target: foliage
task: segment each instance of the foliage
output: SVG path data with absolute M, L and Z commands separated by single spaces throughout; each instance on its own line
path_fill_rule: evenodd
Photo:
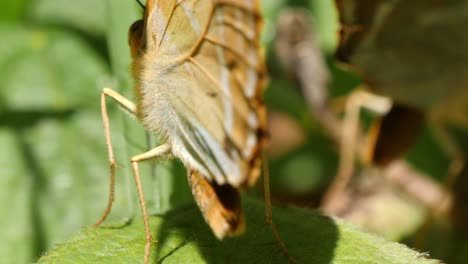
M 74 256 L 97 258 L 107 256 L 133 258 L 127 262 L 141 260 L 144 242 L 141 222 L 138 218 L 123 226 L 79 230 L 94 223 L 103 211 L 108 195 L 108 167 L 100 114 L 99 101 L 100 92 L 103 87 L 111 87 L 131 97 L 131 82 L 128 69 L 130 60 L 127 44 L 127 27 L 141 16 L 141 8 L 132 0 L 82 1 L 38 0 L 11 0 L 0 2 L 0 144 L 0 199 L 0 253 L 3 263 L 30 263 L 58 244 L 47 256 L 41 259 L 41 263 L 76 263 Z M 359 83 L 357 77 L 336 67 L 330 58 L 336 45 L 336 15 L 331 1 L 297 0 L 265 0 L 265 32 L 264 36 L 272 79 L 271 84 L 265 96 L 271 111 L 284 112 L 300 124 L 307 136 L 306 143 L 284 155 L 271 160 L 271 174 L 274 193 L 295 193 L 301 195 L 321 193 L 334 174 L 337 163 L 336 150 L 315 122 L 311 120 L 304 100 L 292 89 L 294 85 L 282 72 L 272 54 L 271 43 L 274 36 L 274 24 L 279 11 L 287 6 L 304 6 L 315 14 L 317 30 L 333 76 L 331 90 L 334 96 L 343 95 Z M 281 259 L 268 229 L 263 227 L 263 206 L 249 198 L 246 202 L 249 231 L 246 236 L 220 243 L 214 240 L 193 204 L 183 167 L 177 161 L 142 165 L 143 182 L 150 212 L 158 215 L 151 218 L 154 232 L 160 232 L 166 236 L 159 258 L 170 255 L 167 261 L 177 262 L 179 254 L 189 254 L 201 261 L 229 256 L 243 261 L 247 258 L 270 263 Z M 388 257 L 390 263 L 415 263 L 416 257 L 421 263 L 432 262 L 401 245 L 390 243 L 361 231 L 339 220 L 333 220 L 300 209 L 276 209 L 275 214 L 280 232 L 285 230 L 285 236 L 293 254 L 298 253 L 299 258 L 316 258 L 323 263 L 355 263 L 355 261 L 373 263 Z M 128 158 L 147 149 L 148 142 L 143 128 L 109 103 L 113 142 L 118 164 L 117 173 L 116 199 L 109 223 L 119 223 L 139 213 Z M 435 146 L 429 131 L 412 156 L 431 174 L 440 175 L 448 161 Z M 436 159 L 426 156 L 427 149 L 440 155 Z M 251 251 L 262 249 L 263 255 Z M 242 254 L 233 253 L 241 247 Z
M 245 235 L 221 242 L 215 239 L 195 207 L 181 208 L 160 216 L 151 217 L 151 226 L 157 240 L 151 262 L 178 263 L 241 263 L 287 263 L 286 259 L 275 242 L 271 230 L 262 222 L 264 205 L 254 200 L 246 199 L 244 206 L 246 210 L 248 230 Z M 388 242 L 375 236 L 365 233 L 346 223 L 328 218 L 306 210 L 289 208 L 274 210 L 275 222 L 281 231 L 289 251 L 299 263 L 406 263 L 410 264 L 439 263 L 435 260 L 428 260 L 421 254 L 411 250 L 400 244 Z M 142 234 L 143 226 L 142 221 L 136 220 L 123 227 L 87 228 L 64 244 L 59 245 L 47 255 L 40 259 L 39 263 L 137 263 L 142 261 L 145 240 Z

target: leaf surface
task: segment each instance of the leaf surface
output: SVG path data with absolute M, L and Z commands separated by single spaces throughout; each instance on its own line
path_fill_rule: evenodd
M 173 210 L 162 216 L 151 216 L 151 227 L 155 241 L 152 248 L 151 263 L 288 263 L 275 242 L 272 232 L 264 223 L 264 205 L 256 200 L 245 199 L 244 204 L 247 220 L 247 232 L 241 236 L 220 241 L 216 240 L 202 218 L 198 209 L 194 206 Z M 370 234 L 364 232 L 349 224 L 323 216 L 317 213 L 301 209 L 285 208 L 274 208 L 274 221 L 283 237 L 290 254 L 300 263 L 409 263 L 413 264 L 432 263 L 440 263 L 435 260 L 426 259 L 423 255 L 400 244 L 389 242 Z M 135 220 L 124 226 L 118 227 L 86 228 L 67 242 L 58 246 L 40 259 L 39 263 L 142 263 L 143 259 L 145 239 L 142 221 Z

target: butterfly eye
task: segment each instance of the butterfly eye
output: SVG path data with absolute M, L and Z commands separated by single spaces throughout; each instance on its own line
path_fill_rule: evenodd
M 141 37 L 141 34 L 143 26 L 143 20 L 140 20 L 136 21 L 130 26 L 129 31 L 129 43 L 133 42 L 132 41 L 132 38 L 137 37 L 138 37 L 139 34 Z
M 141 48 L 142 37 L 143 33 L 143 29 L 144 25 L 143 20 L 138 20 L 131 25 L 129 29 L 128 36 L 128 40 L 131 51 L 131 53 L 132 57 L 136 57 Z

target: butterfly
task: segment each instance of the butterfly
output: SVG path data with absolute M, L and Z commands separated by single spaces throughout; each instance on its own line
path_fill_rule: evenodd
M 152 240 L 140 178 L 138 165 L 141 161 L 171 157 L 179 158 L 186 168 L 191 190 L 204 218 L 218 239 L 243 233 L 245 223 L 239 191 L 254 184 L 261 173 L 261 154 L 266 141 L 266 110 L 261 96 L 266 84 L 267 75 L 259 39 L 261 19 L 258 0 L 147 0 L 143 19 L 135 22 L 129 29 L 129 42 L 132 60 L 131 71 L 135 81 L 134 90 L 136 104 L 109 88 L 104 89 L 101 96 L 101 108 L 110 163 L 111 189 L 109 202 L 103 215 L 96 225 L 104 221 L 112 206 L 115 165 L 106 106 L 106 98 L 110 97 L 142 123 L 146 131 L 158 134 L 163 144 L 142 154 L 133 156 L 131 160 L 146 230 L 145 264 L 148 262 Z
M 447 123 L 468 131 L 468 69 L 465 65 L 468 61 L 468 53 L 465 48 L 468 44 L 468 38 L 463 29 L 463 25 L 468 25 L 467 1 L 460 0 L 450 1 L 424 0 L 402 1 L 390 1 L 380 0 L 374 1 L 336 0 L 341 25 L 340 42 L 337 52 L 337 59 L 351 67 L 362 77 L 367 89 L 351 95 L 348 101 L 349 117 L 344 122 L 358 119 L 360 107 L 368 102 L 382 102 L 374 105 L 382 106 L 388 103 L 385 115 L 374 123 L 370 130 L 367 147 L 364 154 L 364 161 L 374 165 L 385 166 L 405 153 L 413 144 L 426 121 L 430 122 L 442 147 L 453 159 L 447 174 L 446 186 L 452 185 L 455 178 L 462 171 L 465 158 L 463 152 L 447 130 Z M 349 177 L 352 170 L 354 148 L 356 144 L 354 137 L 357 129 L 355 125 L 344 133 L 346 137 L 343 142 L 340 171 L 344 178 Z
M 390 2 L 381 0 L 368 2 L 352 0 L 336 0 L 342 25 L 340 45 L 337 52 L 338 58 L 354 67 L 363 78 L 373 92 L 390 97 L 397 107 L 389 113 L 399 120 L 407 118 L 406 124 L 418 130 L 425 115 L 432 121 L 439 123 L 452 123 L 468 128 L 468 83 L 466 62 L 468 62 L 468 54 L 464 48 L 468 43 L 468 38 L 460 25 L 468 25 L 468 14 L 464 11 L 468 7 L 468 3 L 462 0 L 448 1 L 431 1 L 417 0 L 409 2 L 401 1 Z M 372 154 L 376 160 L 385 163 L 404 151 L 388 143 L 381 142 L 386 145 Z M 385 148 L 393 150 L 394 154 L 389 153 L 389 158 L 384 155 Z M 399 129 L 403 134 L 411 134 L 403 128 Z M 397 127 L 398 123 L 388 119 L 388 121 Z M 406 145 L 410 144 L 412 140 L 409 140 Z M 386 133 L 380 128 L 380 132 Z

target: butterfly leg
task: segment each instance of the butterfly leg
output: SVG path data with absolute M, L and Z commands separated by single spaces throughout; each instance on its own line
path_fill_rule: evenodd
M 359 132 L 360 110 L 364 107 L 382 114 L 389 111 L 391 104 L 390 99 L 367 92 L 363 89 L 357 87 L 357 90 L 351 94 L 346 103 L 345 108 L 345 114 L 343 124 L 343 128 L 340 145 L 340 157 L 337 175 L 324 196 L 321 207 L 324 211 L 329 213 L 336 211 L 338 206 L 335 197 L 344 191 L 350 180 L 354 170 L 354 165 L 356 153 L 356 146 L 361 136 Z
M 110 171 L 110 190 L 108 203 L 105 210 L 103 214 L 100 218 L 93 226 L 99 226 L 106 218 L 109 214 L 114 200 L 115 174 L 115 165 L 116 165 L 113 151 L 111 138 L 110 134 L 109 121 L 107 110 L 106 101 L 106 97 L 110 97 L 115 101 L 123 108 L 132 115 L 136 116 L 137 109 L 135 104 L 130 101 L 123 96 L 113 90 L 105 87 L 101 93 L 101 112 L 103 123 L 105 135 L 106 144 L 108 152 L 109 165 Z
M 146 240 L 144 262 L 146 264 L 149 262 L 150 252 L 152 242 L 152 238 L 146 206 L 143 190 L 139 174 L 138 162 L 139 162 L 151 159 L 170 156 L 171 152 L 170 146 L 166 144 L 163 144 L 142 154 L 137 155 L 131 158 L 131 160 L 133 171 L 135 183 L 137 188 L 139 201 L 141 206 L 142 212 L 145 228 Z
M 264 175 L 263 178 L 264 188 L 265 210 L 266 210 L 265 215 L 265 222 L 271 229 L 276 241 L 282 252 L 286 257 L 290 263 L 297 263 L 295 259 L 290 255 L 274 223 L 272 215 L 272 209 L 270 189 L 269 175 L 269 171 L 267 159 L 264 153 L 263 158 Z

